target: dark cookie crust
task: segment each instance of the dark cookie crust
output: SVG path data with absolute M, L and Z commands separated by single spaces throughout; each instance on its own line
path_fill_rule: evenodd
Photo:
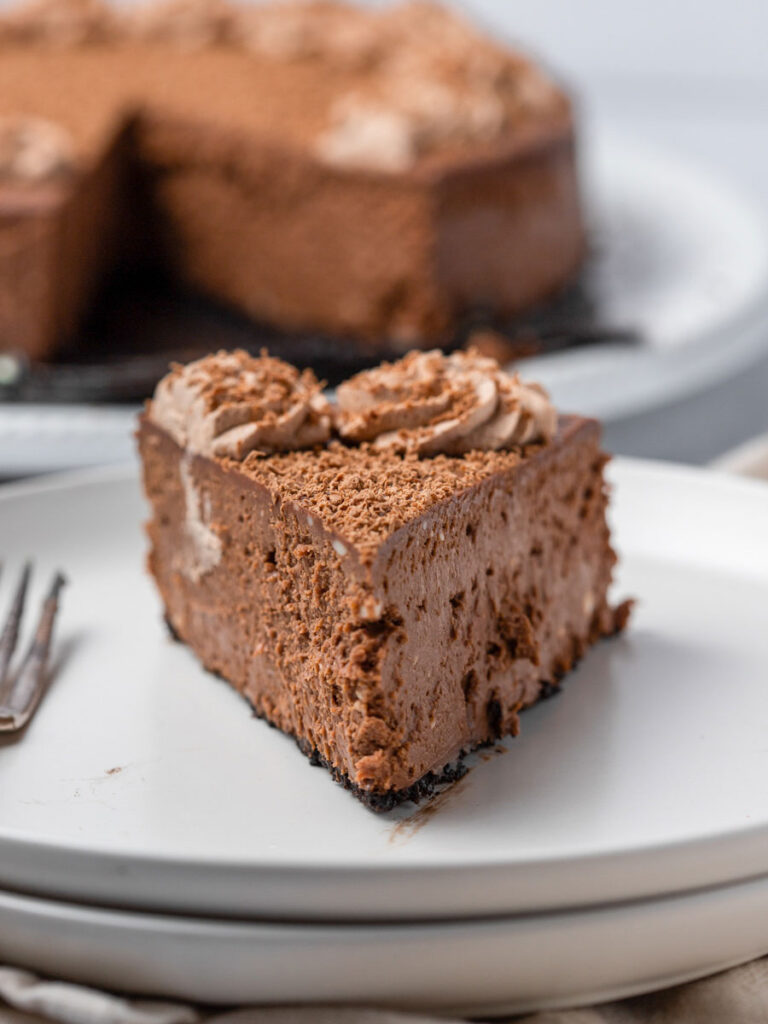
M 321 756 L 319 752 L 301 739 L 292 735 L 293 739 L 301 752 L 306 756 L 312 766 L 322 768 L 328 771 L 335 782 L 348 791 L 365 806 L 375 813 L 387 813 L 403 803 L 411 802 L 417 804 L 429 799 L 441 790 L 463 778 L 470 771 L 463 759 L 475 750 L 490 744 L 486 742 L 477 745 L 471 750 L 463 751 L 455 762 L 447 765 L 439 772 L 429 772 L 410 786 L 404 789 L 379 792 L 364 789 L 352 781 L 347 774 L 341 771 Z M 282 732 L 270 719 L 256 708 L 251 702 L 244 698 L 254 717 L 264 722 L 272 729 Z M 222 676 L 218 676 L 223 682 L 227 682 Z
M 406 789 L 377 792 L 364 789 L 357 785 L 345 774 L 325 760 L 319 753 L 297 740 L 298 746 L 309 759 L 311 764 L 328 770 L 335 782 L 350 792 L 370 810 L 376 813 L 385 813 L 404 803 L 410 802 L 417 804 L 429 799 L 447 786 L 456 782 L 467 774 L 470 768 L 462 761 L 471 751 L 463 752 L 456 761 L 443 767 L 439 772 L 429 772 Z

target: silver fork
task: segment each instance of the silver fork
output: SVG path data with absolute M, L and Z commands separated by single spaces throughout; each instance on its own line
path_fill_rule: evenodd
M 60 592 L 66 581 L 62 573 L 56 573 L 44 602 L 33 638 L 16 671 L 12 671 L 11 662 L 17 646 L 31 572 L 31 566 L 28 562 L 23 569 L 9 613 L 0 635 L 0 734 L 14 733 L 24 728 L 32 718 L 46 689 L 48 679 L 47 668 Z

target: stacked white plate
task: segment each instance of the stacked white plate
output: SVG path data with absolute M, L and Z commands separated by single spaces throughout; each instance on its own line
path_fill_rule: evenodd
M 25 555 L 36 556 L 40 591 L 55 566 L 70 574 L 58 636 L 59 664 L 51 690 L 27 735 L 0 745 L 0 959 L 62 977 L 135 992 L 219 1003 L 349 1001 L 487 1014 L 599 1000 L 693 977 L 768 952 L 768 486 L 716 474 L 617 460 L 611 471 L 615 487 L 614 526 L 622 559 L 616 594 L 639 599 L 629 632 L 591 651 L 557 698 L 524 713 L 522 735 L 475 759 L 470 775 L 425 810 L 374 816 L 301 756 L 292 742 L 252 717 L 246 705 L 167 636 L 153 590 L 143 571 L 142 506 L 135 469 L 113 470 L 0 492 L 0 554 L 8 556 L 6 582 Z

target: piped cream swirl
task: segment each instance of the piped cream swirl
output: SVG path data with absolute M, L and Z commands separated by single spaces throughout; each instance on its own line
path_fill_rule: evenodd
M 21 115 L 0 117 L 0 181 L 34 184 L 68 175 L 76 168 L 73 142 L 67 131 L 58 125 L 42 118 Z
M 185 449 L 198 455 L 226 457 L 241 461 L 252 451 L 268 453 L 309 448 L 328 440 L 331 430 L 330 408 L 322 393 L 321 386 L 311 370 L 301 372 L 283 361 L 264 355 L 254 357 L 241 350 L 213 354 L 185 366 L 177 365 L 159 383 L 149 407 L 149 418 L 164 429 Z
M 522 382 L 518 375 L 504 372 L 496 362 L 472 349 L 446 356 L 439 351 L 411 352 L 400 361 L 360 373 L 340 386 L 337 392 L 336 426 L 342 437 L 351 442 L 370 442 L 376 447 L 427 456 L 439 454 L 460 454 L 474 450 L 495 450 L 551 440 L 557 425 L 557 414 L 546 393 L 538 384 Z

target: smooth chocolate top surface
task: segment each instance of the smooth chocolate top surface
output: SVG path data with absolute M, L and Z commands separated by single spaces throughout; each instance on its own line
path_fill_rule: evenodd
M 170 3 L 155 2 L 119 16 L 95 0 L 41 0 L 0 17 L 0 118 L 22 115 L 45 119 L 69 131 L 81 162 L 96 160 L 127 115 L 144 109 L 249 133 L 265 143 L 309 152 L 318 162 L 342 168 L 395 173 L 468 155 L 489 155 L 532 133 L 569 130 L 569 104 L 563 93 L 532 62 L 487 38 L 445 7 L 417 0 L 374 10 L 328 0 L 236 6 L 217 0 L 174 0 Z

